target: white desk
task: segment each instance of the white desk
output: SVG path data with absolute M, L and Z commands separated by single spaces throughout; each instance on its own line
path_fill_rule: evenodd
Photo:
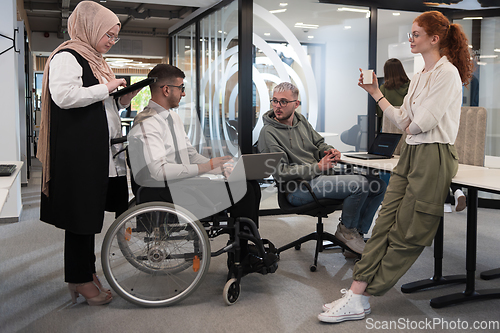
M 8 190 L 6 189 L 0 189 L 0 211 L 1 211 L 7 199 L 8 194 Z
M 464 292 L 447 295 L 431 299 L 430 303 L 432 307 L 439 308 L 454 304 L 483 299 L 495 299 L 500 298 L 500 289 L 491 289 L 479 291 L 475 290 L 475 281 L 477 242 L 477 223 L 478 191 L 490 192 L 500 194 L 500 169 L 489 169 L 484 167 L 480 167 L 460 164 L 456 176 L 452 179 L 452 183 L 468 188 L 467 205 L 466 257 L 466 275 L 452 276 L 442 277 L 443 239 L 443 229 L 441 224 L 434 241 L 435 272 L 433 278 L 406 284 L 401 287 L 402 291 L 407 293 L 419 290 L 452 283 L 466 283 L 466 288 Z M 354 158 L 342 157 L 341 163 L 348 164 L 387 171 L 391 170 L 396 165 L 399 158 L 397 157 L 391 159 L 377 160 L 363 160 Z M 482 272 L 487 273 L 494 277 L 498 274 L 499 268 L 488 272 Z
M 6 191 L 5 199 L 4 203 L 0 207 L 0 219 L 6 218 L 10 220 L 11 218 L 17 221 L 19 217 L 22 207 L 21 195 L 20 190 L 20 180 L 18 176 L 20 172 L 22 166 L 24 162 L 20 161 L 1 161 L 0 164 L 16 164 L 16 170 L 9 176 L 4 176 L 0 177 L 0 189 Z

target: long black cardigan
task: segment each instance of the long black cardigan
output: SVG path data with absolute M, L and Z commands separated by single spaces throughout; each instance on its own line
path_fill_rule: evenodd
M 97 102 L 85 107 L 69 109 L 61 109 L 52 100 L 50 120 L 50 164 L 51 172 L 49 184 L 49 197 L 42 193 L 41 202 L 40 219 L 59 228 L 67 230 L 77 234 L 93 234 L 101 232 L 103 224 L 109 169 L 109 139 L 107 119 L 103 102 Z M 93 74 L 87 61 L 75 51 L 70 49 L 61 50 L 61 52 L 69 52 L 74 55 L 83 70 L 83 86 L 88 87 L 99 83 Z

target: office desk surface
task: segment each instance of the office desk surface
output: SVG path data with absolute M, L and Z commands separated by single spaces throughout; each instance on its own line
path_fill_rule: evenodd
M 0 213 L 6 201 L 8 194 L 8 190 L 6 189 L 0 189 Z
M 342 155 L 340 163 L 346 164 L 350 164 L 358 166 L 381 170 L 384 171 L 392 171 L 397 164 L 399 160 L 399 156 L 396 156 L 390 159 L 377 159 L 367 160 L 354 158 L 350 157 L 346 157 Z
M 15 164 L 16 166 L 16 170 L 9 176 L 1 176 L 0 179 L 0 189 L 10 189 L 10 188 L 14 182 L 14 181 L 19 173 L 24 162 L 20 161 L 1 161 L 0 164 Z

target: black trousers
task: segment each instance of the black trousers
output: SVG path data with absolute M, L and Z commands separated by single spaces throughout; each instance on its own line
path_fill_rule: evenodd
M 95 234 L 85 235 L 65 231 L 64 260 L 64 264 L 65 282 L 70 283 L 85 283 L 93 280 L 92 274 L 96 273 L 95 263 L 96 259 L 95 252 Z M 106 211 L 110 211 L 115 212 L 115 218 L 127 210 L 128 204 L 128 186 L 126 176 L 120 177 L 109 177 L 106 206 Z

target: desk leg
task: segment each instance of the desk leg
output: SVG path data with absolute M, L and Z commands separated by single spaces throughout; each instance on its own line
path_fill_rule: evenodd
M 401 286 L 401 291 L 404 293 L 410 293 L 421 290 L 431 288 L 438 286 L 457 283 L 466 283 L 466 276 L 462 275 L 442 276 L 443 242 L 444 244 L 444 222 L 442 217 L 434 241 L 434 275 L 432 278 L 413 282 L 405 284 Z
M 475 188 L 468 188 L 467 205 L 467 214 L 466 257 L 466 268 L 467 272 L 466 281 L 466 288 L 464 292 L 452 294 L 431 299 L 430 304 L 433 308 L 441 308 L 446 306 L 475 300 L 500 298 L 500 289 L 491 289 L 479 291 L 475 291 L 476 250 L 477 252 L 477 218 L 478 196 L 478 190 Z

